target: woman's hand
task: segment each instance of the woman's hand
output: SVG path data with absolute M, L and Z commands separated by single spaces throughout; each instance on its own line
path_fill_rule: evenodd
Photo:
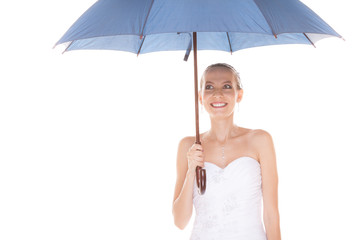
M 188 170 L 194 173 L 197 166 L 204 167 L 203 149 L 201 145 L 199 144 L 194 143 L 190 148 L 187 153 L 188 165 Z

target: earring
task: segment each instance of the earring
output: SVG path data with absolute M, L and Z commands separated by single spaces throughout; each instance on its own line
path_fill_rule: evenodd
M 239 113 L 239 101 L 237 104 L 237 109 Z
M 203 113 L 203 105 L 201 103 L 201 113 Z

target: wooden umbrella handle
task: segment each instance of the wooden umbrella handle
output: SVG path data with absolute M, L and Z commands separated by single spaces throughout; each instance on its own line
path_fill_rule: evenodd
M 206 170 L 199 166 L 197 166 L 196 169 L 196 178 L 198 190 L 201 195 L 205 193 L 206 187 Z

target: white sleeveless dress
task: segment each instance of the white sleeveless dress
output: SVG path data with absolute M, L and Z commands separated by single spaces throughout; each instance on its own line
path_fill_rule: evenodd
M 195 180 L 194 182 L 193 201 L 196 212 L 195 220 L 191 234 L 190 240 L 267 240 L 266 235 L 263 227 L 261 210 L 262 208 L 262 193 L 261 170 L 259 162 L 253 158 L 245 156 L 237 159 L 231 162 L 223 169 L 212 163 L 208 162 L 204 163 L 206 171 L 207 182 L 206 183 L 206 191 L 204 195 L 199 195 Z

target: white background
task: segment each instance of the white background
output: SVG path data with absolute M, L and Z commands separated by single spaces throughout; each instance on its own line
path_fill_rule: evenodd
M 0 240 L 19 239 L 77 239 L 188 239 L 194 217 L 184 231 L 174 226 L 171 212 L 176 172 L 175 168 L 177 145 L 181 138 L 194 133 L 193 63 L 191 54 L 188 62 L 182 62 L 184 52 L 151 53 L 139 56 L 129 53 L 110 51 L 75 51 L 62 54 L 62 46 L 52 49 L 54 44 L 83 12 L 93 4 L 95 0 L 69 1 L 1 1 L 0 6 L 1 38 L 0 109 Z M 358 9 L 354 1 L 305 0 L 306 4 L 316 12 L 347 40 L 332 38 L 319 41 L 316 49 L 310 46 L 296 45 L 264 47 L 242 50 L 232 54 L 213 51 L 198 52 L 199 75 L 209 63 L 227 62 L 239 70 L 244 86 L 244 97 L 235 116 L 236 124 L 243 127 L 264 129 L 272 135 L 276 148 L 279 177 L 279 206 L 283 239 L 302 239 L 360 239 L 359 226 L 360 203 L 359 190 L 360 143 L 359 88 L 359 21 Z M 201 132 L 209 128 L 208 115 L 201 113 Z

